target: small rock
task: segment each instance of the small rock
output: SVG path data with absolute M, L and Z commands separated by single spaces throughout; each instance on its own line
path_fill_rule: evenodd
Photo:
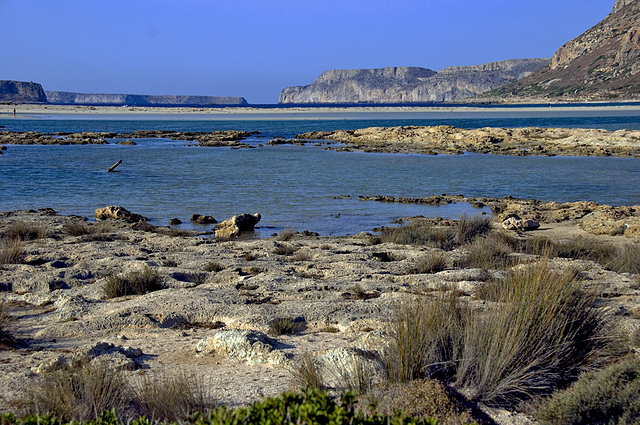
M 120 141 L 115 143 L 121 145 L 133 146 L 137 145 L 137 143 L 133 141 L 129 140 L 124 140 L 126 141 Z
M 169 220 L 169 225 L 178 225 L 182 223 L 183 222 L 179 219 L 177 218 L 173 218 Z
M 242 231 L 252 231 L 257 223 L 261 220 L 261 216 L 258 212 L 254 214 L 243 214 L 234 216 L 218 224 L 215 228 L 215 237 L 221 239 L 228 239 L 239 236 Z
M 537 221 L 530 219 L 521 219 L 516 216 L 512 216 L 503 221 L 502 225 L 504 229 L 508 230 L 521 231 L 529 231 L 537 229 L 541 226 Z
M 214 217 L 207 215 L 193 214 L 190 220 L 192 222 L 199 224 L 212 224 L 217 223 L 217 221 Z
M 103 220 L 110 219 L 123 220 L 131 223 L 143 221 L 148 223 L 149 219 L 141 215 L 132 213 L 126 209 L 122 207 L 118 206 L 108 206 L 103 208 L 99 208 L 95 210 L 95 216 L 96 220 Z

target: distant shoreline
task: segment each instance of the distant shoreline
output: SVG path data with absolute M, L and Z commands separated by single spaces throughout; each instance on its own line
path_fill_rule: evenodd
M 589 103 L 582 106 L 565 106 L 561 104 L 551 104 L 551 106 L 522 106 L 518 105 L 494 107 L 444 105 L 440 106 L 371 106 L 275 107 L 264 108 L 248 106 L 236 107 L 153 107 L 121 106 L 91 106 L 40 104 L 0 105 L 0 118 L 14 118 L 13 112 L 15 107 L 16 112 L 15 119 L 144 119 L 216 119 L 220 120 L 243 119 L 311 119 L 315 118 L 336 119 L 366 119 L 382 114 L 391 114 L 395 118 L 478 118 L 531 116 L 552 117 L 591 115 L 631 115 L 640 114 L 640 105 L 600 105 L 596 103 Z

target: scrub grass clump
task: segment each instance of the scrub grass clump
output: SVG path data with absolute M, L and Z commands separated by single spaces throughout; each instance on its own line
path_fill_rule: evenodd
M 157 272 L 146 266 L 143 270 L 131 272 L 123 275 L 112 275 L 107 277 L 103 290 L 104 296 L 108 299 L 129 295 L 141 295 L 162 289 L 164 289 L 162 279 Z
M 574 271 L 562 272 L 553 270 L 545 260 L 536 263 L 517 266 L 502 279 L 493 281 L 486 297 L 495 300 L 484 310 L 470 309 L 458 298 L 455 290 L 449 290 L 431 299 L 421 296 L 406 300 L 398 307 L 390 328 L 393 339 L 389 352 L 389 376 L 393 381 L 406 382 L 424 376 L 446 380 L 470 399 L 493 405 L 513 407 L 524 401 L 551 393 L 575 380 L 582 371 L 605 363 L 615 346 L 615 337 L 607 325 L 606 316 L 594 306 L 596 297 L 594 293 L 584 290 Z

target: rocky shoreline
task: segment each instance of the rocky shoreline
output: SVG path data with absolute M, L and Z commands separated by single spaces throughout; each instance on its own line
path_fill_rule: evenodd
M 131 380 L 142 374 L 170 373 L 178 369 L 197 374 L 208 383 L 220 403 L 240 405 L 293 388 L 292 367 L 309 352 L 326 368 L 337 361 L 365 355 L 373 369 L 394 307 L 405 297 L 418 293 L 437 293 L 455 284 L 461 297 L 478 308 L 486 304 L 475 296 L 478 286 L 490 276 L 501 276 L 501 270 L 457 266 L 471 248 L 464 245 L 445 251 L 446 263 L 441 271 L 415 271 L 422 258 L 441 249 L 381 241 L 373 234 L 339 237 L 318 237 L 307 233 L 285 232 L 273 238 L 217 240 L 140 221 L 109 220 L 89 223 L 84 217 L 59 215 L 50 209 L 0 213 L 0 242 L 19 235 L 19 252 L 14 260 L 0 264 L 0 296 L 13 320 L 8 328 L 18 344 L 0 351 L 0 385 L 8 390 L 0 393 L 0 410 L 17 408 L 39 376 L 75 362 L 89 362 L 123 370 Z M 542 236 L 556 240 L 588 237 L 614 244 L 638 243 L 640 207 L 610 207 L 587 202 L 559 204 L 533 200 L 470 198 L 446 195 L 429 198 L 371 197 L 362 200 L 392 202 L 475 202 L 491 206 L 495 213 L 494 227 L 499 228 L 502 220 L 514 216 L 538 220 L 541 230 L 524 233 L 504 230 L 509 237 L 525 240 Z M 640 293 L 635 275 L 613 271 L 593 261 L 554 257 L 552 267 L 578 269 L 590 285 L 602 291 L 601 305 L 613 311 L 619 329 L 630 335 L 640 329 Z M 141 295 L 105 296 L 110 280 L 134 273 L 153 273 L 161 280 L 163 289 Z M 486 408 L 497 423 L 530 423 L 522 414 Z M 296 323 L 291 334 L 273 334 L 275 319 Z M 404 222 L 424 222 L 443 227 L 454 225 L 450 220 L 411 218 Z

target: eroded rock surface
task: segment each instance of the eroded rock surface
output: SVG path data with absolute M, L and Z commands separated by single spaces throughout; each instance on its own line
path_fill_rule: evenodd
M 529 127 L 523 128 L 495 128 L 461 129 L 450 126 L 432 126 L 426 127 L 404 126 L 402 127 L 373 127 L 354 130 L 317 131 L 300 134 L 295 138 L 314 140 L 329 140 L 346 144 L 342 146 L 329 148 L 335 150 L 375 152 L 435 154 L 459 154 L 466 152 L 487 153 L 505 155 L 527 155 L 550 156 L 558 155 L 581 156 L 640 156 L 640 131 L 630 130 L 620 130 L 613 132 L 595 129 L 574 129 Z

